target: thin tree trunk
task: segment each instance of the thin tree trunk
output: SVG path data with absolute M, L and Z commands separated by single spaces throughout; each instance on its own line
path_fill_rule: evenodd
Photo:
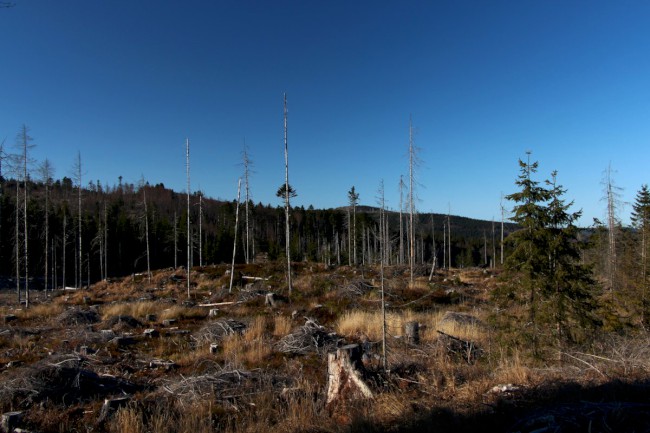
M 504 263 L 504 225 L 505 213 L 505 209 L 501 199 L 501 223 L 500 244 L 500 263 L 502 267 Z
M 143 186 L 143 196 L 144 208 L 145 216 L 144 214 L 145 222 L 145 237 L 146 243 L 147 265 L 147 272 L 148 282 L 151 283 L 151 277 L 150 254 L 149 234 L 148 213 L 148 208 L 146 194 L 146 188 L 147 187 Z
M 415 152 L 413 142 L 413 137 L 412 120 L 410 117 L 409 122 L 409 217 L 410 223 L 409 228 L 410 240 L 409 244 L 410 250 L 410 258 L 409 262 L 410 268 L 410 284 L 413 284 L 414 278 L 415 247 L 414 215 L 415 210 L 414 199 L 415 201 L 414 192 L 414 164 Z
M 82 169 L 80 153 L 78 151 L 77 160 L 77 172 L 78 202 L 78 256 L 79 262 L 78 269 L 79 275 L 78 288 L 81 288 L 83 286 L 82 275 L 83 263 L 82 240 L 82 200 L 81 196 L 82 194 L 81 190 L 82 186 Z
M 108 227 L 107 208 L 106 201 L 104 201 L 104 279 L 108 281 Z
M 177 242 L 178 238 L 177 227 L 178 222 L 177 217 L 176 210 L 174 213 L 174 269 L 176 270 L 178 266 L 177 265 L 177 255 L 178 249 Z
M 287 98 L 285 92 L 284 97 L 284 132 L 285 166 L 285 229 L 286 231 L 285 242 L 287 265 L 287 280 L 289 297 L 292 292 L 291 273 L 291 265 L 290 242 L 290 196 L 289 181 L 288 158 L 288 153 L 287 118 L 288 114 L 287 109 Z
M 202 198 L 203 194 L 202 191 L 199 191 L 199 267 L 203 267 L 202 245 L 202 221 L 203 217 Z
M 233 250 L 231 270 L 230 280 L 229 293 L 232 292 L 233 280 L 234 278 L 236 250 L 237 240 L 238 225 L 239 219 L 240 197 L 241 187 L 241 177 L 238 182 L 237 203 L 236 211 L 235 228 L 234 235 Z
M 452 265 L 451 244 L 451 231 L 450 212 L 450 208 L 449 206 L 448 221 L 448 232 L 447 230 L 448 241 L 447 245 L 448 249 L 448 255 L 449 269 L 451 269 Z
M 399 206 L 399 257 L 398 264 L 403 265 L 405 261 L 404 237 L 403 220 L 403 192 L 404 184 L 403 177 L 404 176 L 400 175 L 399 192 L 400 199 Z
M 190 150 L 189 139 L 186 139 L 186 164 L 187 186 L 187 229 L 187 277 L 186 275 L 187 283 L 187 295 L 189 299 L 191 297 L 190 290 L 190 282 L 191 260 L 190 239 L 191 235 L 190 226 L 190 192 L 191 194 L 190 185 Z
M 63 220 L 63 225 L 62 230 L 63 228 L 62 251 L 62 286 L 65 290 L 66 284 L 66 258 L 67 236 L 67 212 L 64 211 Z
M 15 222 L 15 251 L 16 273 L 16 280 L 17 298 L 19 305 L 21 302 L 20 277 L 20 220 L 19 216 L 20 210 L 19 185 L 19 181 L 16 181 L 16 199 Z

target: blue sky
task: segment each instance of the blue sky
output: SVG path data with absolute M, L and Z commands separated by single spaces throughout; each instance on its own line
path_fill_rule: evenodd
M 650 2 L 637 1 L 322 1 L 14 0 L 15 8 L 0 9 L 0 137 L 10 149 L 22 124 L 29 125 L 36 147 L 32 155 L 36 160 L 51 159 L 58 177 L 70 176 L 76 153 L 80 151 L 86 179 L 115 185 L 119 175 L 132 184 L 143 178 L 185 191 L 185 137 L 191 141 L 191 188 L 221 199 L 235 199 L 244 141 L 254 163 L 251 190 L 255 202 L 280 204 L 274 193 L 284 180 L 282 94 L 288 96 L 290 181 L 299 194 L 293 204 L 323 208 L 344 206 L 351 185 L 359 192 L 361 204 L 375 205 L 380 181 L 384 181 L 388 206 L 397 209 L 399 176 L 408 174 L 408 122 L 411 115 L 421 163 L 417 170 L 418 209 L 484 219 L 500 218 L 500 195 L 514 192 L 519 160 L 529 150 L 540 165 L 540 181 L 555 170 L 576 210 L 584 209 L 583 225 L 604 216 L 602 174 L 611 162 L 623 202 L 631 202 L 642 184 L 650 182 L 647 169 L 650 153 Z M 627 222 L 630 205 L 619 214 Z

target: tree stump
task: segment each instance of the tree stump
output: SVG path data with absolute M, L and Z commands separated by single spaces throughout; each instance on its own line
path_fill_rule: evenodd
M 416 321 L 412 321 L 405 323 L 404 328 L 405 336 L 408 343 L 416 345 L 420 343 L 419 330 L 419 323 Z
M 0 425 L 3 432 L 13 432 L 18 423 L 22 420 L 23 412 L 16 411 L 14 412 L 9 412 L 2 414 Z
M 159 331 L 153 328 L 149 328 L 144 330 L 143 333 L 144 336 L 150 338 L 156 338 L 160 336 Z
M 283 297 L 280 296 L 272 292 L 266 294 L 265 299 L 265 306 L 268 306 L 272 308 L 276 308 L 280 306 L 284 301 Z
M 99 422 L 105 421 L 112 416 L 114 412 L 118 409 L 127 405 L 131 398 L 130 396 L 121 397 L 112 399 L 106 399 L 102 407 L 99 418 Z
M 352 344 L 340 348 L 334 353 L 328 353 L 328 384 L 326 404 L 329 406 L 334 403 L 346 399 L 368 399 L 373 398 L 373 393 L 363 379 L 363 373 L 365 370 L 362 363 L 362 350 L 360 345 L 356 344 Z

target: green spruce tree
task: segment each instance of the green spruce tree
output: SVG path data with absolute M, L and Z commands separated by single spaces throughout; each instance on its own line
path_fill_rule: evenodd
M 648 285 L 648 249 L 650 230 L 650 191 L 645 183 L 638 192 L 634 202 L 631 217 L 632 226 L 635 228 L 638 241 L 639 260 L 638 264 L 639 274 L 639 284 L 641 291 L 641 320 L 643 325 L 646 326 L 648 319 L 648 303 L 647 299 Z
M 557 172 L 552 172 L 552 179 L 543 186 L 533 178 L 538 166 L 537 162 L 530 163 L 530 153 L 526 162 L 519 160 L 520 174 L 516 182 L 520 190 L 506 197 L 515 203 L 511 220 L 519 225 L 520 229 L 508 236 L 507 241 L 512 247 L 512 252 L 505 264 L 510 283 L 502 294 L 508 300 L 524 307 L 528 320 L 522 333 L 530 338 L 534 354 L 540 355 L 541 336 L 551 337 L 559 351 L 565 342 L 573 340 L 577 332 L 570 332 L 598 323 L 593 315 L 594 303 L 592 292 L 595 285 L 590 269 L 580 263 L 580 244 L 575 223 L 580 216 L 580 212 L 568 212 L 573 202 L 566 203 L 563 198 L 566 190 L 557 183 Z

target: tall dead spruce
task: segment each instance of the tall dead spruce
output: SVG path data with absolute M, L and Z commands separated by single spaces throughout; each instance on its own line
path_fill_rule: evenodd
M 284 97 L 284 145 L 285 167 L 285 186 L 284 190 L 285 208 L 285 232 L 286 230 L 285 242 L 287 266 L 287 283 L 289 296 L 291 296 L 292 291 L 291 274 L 290 234 L 290 193 L 288 163 L 288 146 L 287 119 L 288 115 L 287 106 L 287 97 L 285 92 Z

